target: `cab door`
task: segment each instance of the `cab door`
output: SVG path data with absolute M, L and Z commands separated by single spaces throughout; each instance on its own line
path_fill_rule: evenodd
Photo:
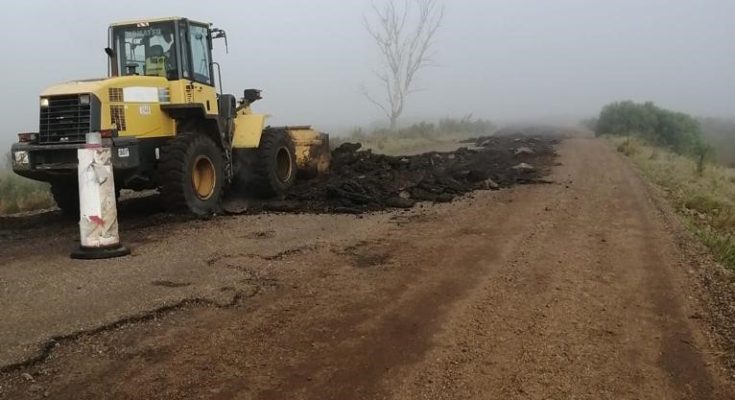
M 217 99 L 217 92 L 214 83 L 214 79 L 211 54 L 212 46 L 210 30 L 208 26 L 203 24 L 193 23 L 187 20 L 184 29 L 180 29 L 181 35 L 184 36 L 183 46 L 186 46 L 185 52 L 188 59 L 182 63 L 182 73 L 186 80 L 190 81 L 190 85 L 185 89 L 187 98 L 191 103 L 202 104 L 207 115 L 216 116 L 219 114 Z

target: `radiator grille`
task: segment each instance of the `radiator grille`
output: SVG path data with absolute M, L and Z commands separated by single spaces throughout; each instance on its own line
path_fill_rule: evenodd
M 50 143 L 63 142 L 65 143 L 84 142 L 86 133 L 90 132 L 91 128 L 91 112 L 89 104 L 80 104 L 79 95 L 64 95 L 62 96 L 52 96 L 48 98 L 49 103 L 48 107 L 42 107 L 40 111 L 39 138 L 39 143 Z
M 109 88 L 108 93 L 110 102 L 122 102 L 124 101 L 123 92 L 122 88 Z
M 123 105 L 111 105 L 110 108 L 111 115 L 111 119 L 112 123 L 116 124 L 117 130 L 122 131 L 126 131 L 126 123 L 124 107 Z

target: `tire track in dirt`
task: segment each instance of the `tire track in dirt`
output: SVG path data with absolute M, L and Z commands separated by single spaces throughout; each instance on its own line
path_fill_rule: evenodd
M 536 215 L 530 218 L 536 224 L 509 262 L 463 300 L 459 302 L 436 340 L 444 344 L 427 354 L 424 361 L 414 366 L 405 376 L 398 375 L 387 385 L 397 387 L 390 398 L 617 398 L 726 399 L 733 394 L 731 386 L 705 354 L 708 345 L 699 328 L 687 319 L 695 305 L 686 296 L 687 278 L 669 234 L 665 231 L 647 197 L 644 185 L 627 164 L 602 142 L 586 139 L 576 139 L 562 146 L 561 156 L 565 165 L 554 175 L 557 181 L 568 181 L 568 190 L 560 186 L 549 189 L 545 207 L 547 217 Z

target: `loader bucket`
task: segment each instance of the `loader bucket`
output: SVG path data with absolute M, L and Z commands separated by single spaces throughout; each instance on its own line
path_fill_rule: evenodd
M 307 126 L 302 127 L 286 127 L 295 147 L 296 160 L 299 177 L 309 179 L 328 172 L 331 162 L 331 153 L 329 143 L 329 135 L 315 131 Z

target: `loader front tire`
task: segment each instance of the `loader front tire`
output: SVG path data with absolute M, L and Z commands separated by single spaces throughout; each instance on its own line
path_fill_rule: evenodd
M 289 135 L 287 130 L 266 128 L 262 134 L 260 144 L 257 150 L 254 168 L 255 175 L 253 185 L 256 194 L 262 197 L 271 198 L 284 197 L 289 188 L 293 185 L 297 172 L 295 146 Z
M 161 197 L 164 207 L 169 210 L 179 212 L 188 212 L 198 216 L 208 216 L 218 211 L 225 182 L 224 173 L 224 163 L 222 151 L 211 138 L 203 134 L 189 133 L 181 133 L 160 150 L 158 173 Z
M 75 217 L 79 215 L 79 188 L 76 180 L 58 181 L 51 182 L 51 193 L 57 205 L 64 215 Z

